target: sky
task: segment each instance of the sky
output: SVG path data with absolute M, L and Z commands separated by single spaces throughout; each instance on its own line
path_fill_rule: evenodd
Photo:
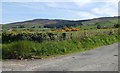
M 1 14 L 2 18 L 0 18 L 0 24 L 3 24 L 17 22 L 29 20 L 36 19 L 57 19 L 74 20 L 80 20 L 96 18 L 101 17 L 106 17 L 117 16 L 118 14 L 118 0 L 103 0 L 99 1 L 95 0 L 65 0 L 51 0 L 53 1 L 47 0 L 16 0 L 5 0 L 0 3 L 0 4 L 2 8 L 0 8 L 0 12 L 2 12 Z

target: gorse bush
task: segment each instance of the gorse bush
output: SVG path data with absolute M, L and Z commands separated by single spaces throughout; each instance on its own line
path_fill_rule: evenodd
M 69 40 L 65 40 L 58 42 L 60 41 L 44 41 L 40 43 L 38 42 L 30 41 L 26 40 L 28 41 L 25 40 L 21 41 L 17 41 L 7 44 L 3 44 L 3 49 L 2 47 L 3 52 L 2 57 L 5 58 L 20 58 L 18 57 L 26 58 L 30 58 L 34 57 L 35 58 L 39 58 L 49 56 L 59 55 L 60 53 L 60 55 L 63 54 L 75 52 L 79 52 L 89 50 L 92 48 L 98 47 L 100 46 L 107 45 L 111 44 L 115 42 L 118 42 L 118 39 L 119 35 L 115 34 L 111 35 L 104 35 L 92 36 L 80 38 L 78 38 L 80 39 L 76 38 Z

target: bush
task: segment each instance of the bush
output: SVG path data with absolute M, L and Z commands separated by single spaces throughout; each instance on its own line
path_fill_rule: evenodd
M 102 27 L 99 25 L 97 25 L 97 29 L 100 29 Z
M 115 28 L 119 28 L 120 26 L 119 24 L 115 24 L 114 26 Z

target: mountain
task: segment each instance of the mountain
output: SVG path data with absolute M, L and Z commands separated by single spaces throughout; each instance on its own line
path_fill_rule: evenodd
M 118 17 L 116 16 L 114 17 L 103 17 L 91 19 L 83 20 L 78 20 L 74 21 L 72 20 L 68 20 L 54 19 L 37 19 L 25 21 L 12 23 L 6 24 L 3 25 L 3 28 L 39 28 L 37 27 L 41 28 L 45 27 L 46 28 L 60 28 L 73 26 L 77 26 L 86 25 L 87 26 L 99 24 L 102 25 L 112 25 L 117 24 L 118 20 Z

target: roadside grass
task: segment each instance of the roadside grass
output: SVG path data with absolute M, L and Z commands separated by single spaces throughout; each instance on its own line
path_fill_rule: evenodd
M 11 59 L 26 58 L 41 58 L 50 57 L 56 55 L 62 55 L 76 52 L 80 52 L 88 50 L 101 46 L 108 45 L 119 41 L 118 40 L 119 35 L 115 34 L 113 35 L 102 35 L 92 36 L 86 37 L 88 36 L 81 38 L 76 38 L 68 40 L 58 41 L 44 41 L 40 43 L 32 41 L 25 40 L 21 41 L 17 41 L 9 43 L 6 43 L 2 45 L 2 58 L 5 59 Z
M 2 44 L 0 44 L 0 60 L 2 60 Z

